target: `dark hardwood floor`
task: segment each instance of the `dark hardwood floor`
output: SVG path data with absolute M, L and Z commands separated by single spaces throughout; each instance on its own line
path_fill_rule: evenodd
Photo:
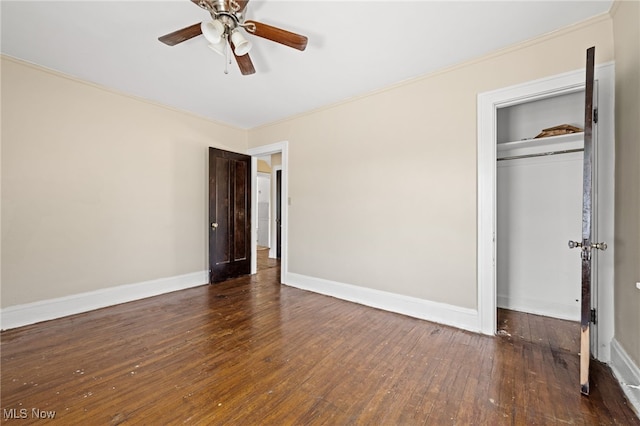
M 264 247 L 258 246 L 257 255 L 257 265 L 258 271 L 263 271 L 267 269 L 275 267 L 279 267 L 280 263 L 278 259 L 273 259 L 268 257 L 269 249 L 268 247 Z
M 86 425 L 144 424 L 285 425 L 442 425 L 506 425 L 513 424 L 640 425 L 607 367 L 594 362 L 590 397 L 580 396 L 578 369 L 578 324 L 506 311 L 500 311 L 501 334 L 493 338 L 378 310 L 280 285 L 278 264 L 264 259 L 256 276 L 208 285 L 8 331 L 1 333 L 1 404 L 5 423 L 33 424 L 43 422 L 35 417 L 33 409 L 56 413 L 54 423 Z

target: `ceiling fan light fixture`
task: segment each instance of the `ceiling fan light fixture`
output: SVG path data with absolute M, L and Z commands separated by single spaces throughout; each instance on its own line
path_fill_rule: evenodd
M 237 56 L 242 56 L 248 53 L 251 49 L 252 45 L 250 41 L 249 41 L 237 30 L 232 31 L 230 37 L 234 47 L 234 51 Z
M 157 39 L 168 46 L 173 46 L 201 35 L 207 40 L 209 48 L 225 58 L 225 73 L 229 73 L 227 67 L 234 58 L 243 76 L 256 73 L 254 65 L 248 53 L 252 48 L 252 44 L 240 30 L 243 29 L 252 35 L 302 51 L 307 47 L 308 37 L 276 27 L 251 20 L 245 20 L 245 14 L 249 0 L 190 0 L 195 4 L 209 13 L 210 17 L 207 21 L 200 22 L 162 36 Z
M 201 30 L 203 35 L 211 44 L 215 44 L 219 43 L 225 31 L 225 27 L 224 24 L 217 20 L 211 21 L 203 21 L 201 24 Z

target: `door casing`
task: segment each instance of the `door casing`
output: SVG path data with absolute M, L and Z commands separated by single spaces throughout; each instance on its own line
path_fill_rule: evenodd
M 585 70 L 582 69 L 479 94 L 477 100 L 478 136 L 477 245 L 478 315 L 480 332 L 494 336 L 497 327 L 496 308 L 496 246 L 495 242 L 497 209 L 496 163 L 497 135 L 497 109 L 517 104 L 584 89 Z M 598 140 L 594 170 L 594 198 L 596 218 L 593 241 L 605 241 L 610 245 L 605 253 L 594 253 L 597 276 L 597 287 L 593 294 L 594 306 L 598 309 L 597 341 L 592 350 L 595 357 L 604 362 L 610 362 L 610 343 L 613 337 L 614 323 L 613 300 L 613 263 L 615 247 L 613 243 L 614 199 L 614 63 L 607 63 L 596 66 L 595 77 L 598 82 Z

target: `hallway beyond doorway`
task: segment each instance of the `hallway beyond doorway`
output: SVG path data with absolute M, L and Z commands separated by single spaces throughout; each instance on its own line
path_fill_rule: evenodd
M 257 246 L 257 268 L 259 272 L 271 268 L 280 267 L 280 260 L 273 258 L 269 258 L 269 248 L 262 246 Z

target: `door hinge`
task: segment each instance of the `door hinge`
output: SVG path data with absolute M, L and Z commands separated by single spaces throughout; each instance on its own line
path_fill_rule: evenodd
M 593 114 L 593 122 L 597 124 L 598 122 L 598 109 L 596 109 L 598 108 L 594 109 Z
M 590 322 L 593 324 L 597 324 L 597 318 L 596 309 L 594 308 L 595 309 L 591 309 L 590 314 Z

